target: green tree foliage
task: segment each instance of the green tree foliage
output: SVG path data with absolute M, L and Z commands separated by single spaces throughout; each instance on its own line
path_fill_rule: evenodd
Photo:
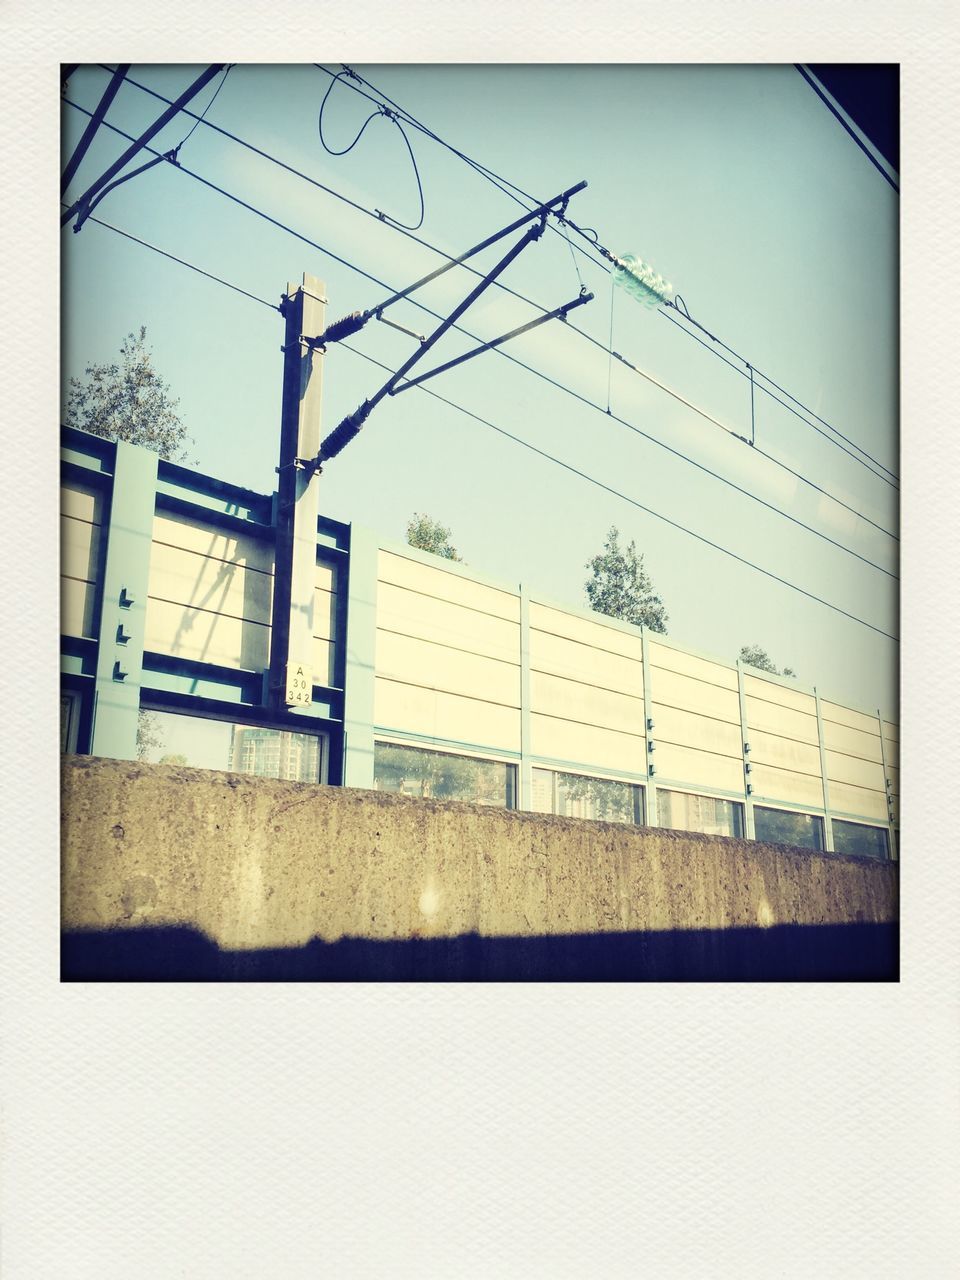
M 424 513 L 415 513 L 407 525 L 406 540 L 409 545 L 453 561 L 462 562 L 462 558 L 450 541 L 451 531 Z
M 165 744 L 161 726 L 155 714 L 141 709 L 138 714 L 138 721 L 136 739 L 137 760 L 148 761 L 162 751 Z
M 666 635 L 668 615 L 661 597 L 655 593 L 652 582 L 644 567 L 643 556 L 637 554 L 635 542 L 631 541 L 624 550 L 620 546 L 618 528 L 611 527 L 602 552 L 586 563 L 591 575 L 584 585 L 590 607 L 598 612 Z
M 150 352 L 146 345 L 146 328 L 141 326 L 139 334 L 130 333 L 121 346 L 119 363 L 88 365 L 83 380 L 72 376 L 68 385 L 65 412 L 65 424 L 111 440 L 124 441 L 153 450 L 166 459 L 185 460 L 186 429 L 177 413 L 179 400 L 173 397 L 168 386 L 153 366 Z
M 796 678 L 796 673 L 792 668 L 784 667 L 782 671 L 778 669 L 764 649 L 757 645 L 742 646 L 739 655 L 739 660 L 744 664 L 769 673 L 786 677 Z

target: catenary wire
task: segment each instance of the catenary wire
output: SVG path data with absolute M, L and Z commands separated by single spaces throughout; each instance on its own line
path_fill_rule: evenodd
M 420 390 L 512 441 L 671 526 L 773 580 L 897 643 L 899 638 L 880 628 L 749 560 L 645 505 L 564 461 L 429 388 L 420 386 Z M 345 342 L 337 344 L 382 369 L 389 371 L 390 367 Z
M 518 202 L 522 203 L 514 192 L 518 192 L 528 200 L 536 204 L 536 198 L 500 175 L 465 154 L 424 125 L 375 86 L 349 67 L 344 67 L 344 71 L 338 74 L 346 74 L 351 78 L 367 86 L 379 98 L 372 98 L 357 87 L 357 85 L 346 82 L 350 88 L 373 101 L 385 100 L 402 113 L 409 123 L 419 129 L 436 142 L 464 161 L 476 171 L 486 177 L 502 191 Z M 754 372 L 759 374 L 808 413 L 841 438 L 845 440 L 883 471 L 896 478 L 894 474 L 837 429 L 827 422 L 790 393 L 786 391 L 765 374 L 754 366 Z M 568 224 L 593 247 L 598 249 L 602 253 L 607 253 L 599 243 L 596 233 L 588 234 L 592 229 L 579 227 L 574 223 L 567 220 Z M 713 335 L 709 334 L 712 338 L 740 360 L 745 360 L 742 356 Z M 334 74 L 320 64 L 313 65 L 331 77 Z M 686 312 L 681 312 L 696 325 L 702 328 L 696 320 Z M 583 250 L 580 250 L 597 266 L 603 266 Z M 801 421 L 806 421 L 801 417 Z
M 205 126 L 245 149 L 304 181 L 358 212 L 372 219 L 383 222 L 397 230 L 409 240 L 452 262 L 453 257 L 423 238 L 414 234 L 412 230 L 381 212 L 367 207 L 221 126 L 204 119 Z M 502 281 L 498 280 L 493 282 L 494 287 L 546 313 L 547 308 L 520 293 Z M 162 102 L 169 104 L 170 100 L 157 91 L 127 75 L 125 82 Z M 478 278 L 483 278 L 484 273 L 468 263 L 462 263 L 463 268 Z M 90 114 L 86 109 L 74 103 L 67 103 L 86 114 Z M 181 114 L 195 115 L 186 108 L 181 108 Z M 110 71 L 110 67 L 100 64 L 102 70 Z M 592 342 L 588 334 L 582 335 Z
M 275 312 L 280 313 L 280 307 L 175 255 L 129 232 L 95 217 L 91 216 L 87 220 L 155 252 L 165 258 L 177 263 L 266 307 Z
M 407 119 L 432 139 L 465 161 L 478 172 L 487 177 L 502 190 L 508 187 L 536 204 L 536 198 L 489 168 L 472 159 L 448 143 L 402 108 L 370 82 L 350 68 L 345 68 L 346 73 L 352 78 L 367 86 L 375 94 L 379 95 L 407 117 Z M 754 366 L 754 372 L 759 374 L 813 417 L 842 439 L 851 445 L 882 470 L 896 479 L 894 474 L 838 430 L 761 371 Z M 571 222 L 568 224 L 592 245 L 603 250 L 596 232 L 589 228 L 582 228 Z M 709 336 L 742 362 L 747 363 L 740 354 L 710 332 Z M 683 308 L 682 314 L 699 328 L 704 328 Z M 328 74 L 332 74 L 319 64 L 313 64 Z M 350 85 L 355 91 L 360 92 L 355 85 Z
M 418 167 L 411 144 L 395 112 L 386 110 L 381 104 L 376 111 L 371 113 L 363 123 L 353 140 L 344 149 L 337 149 L 330 146 L 324 136 L 323 125 L 324 111 L 333 90 L 347 73 L 346 69 L 333 78 L 322 100 L 318 116 L 318 134 L 321 145 L 328 154 L 338 157 L 344 156 L 353 150 L 358 143 L 370 123 L 379 116 L 384 116 L 395 124 L 405 144 L 410 157 L 417 185 L 420 207 L 420 216 L 416 224 L 406 224 L 388 214 L 378 212 L 384 220 L 388 219 L 404 230 L 415 231 L 422 226 L 425 215 L 425 205 L 423 189 Z
M 197 117 L 194 123 L 184 138 L 175 149 L 175 153 L 179 153 L 199 125 L 204 122 L 207 114 L 212 107 L 225 84 L 234 64 L 228 64 L 225 69 L 222 79 L 208 102 L 201 115 Z
M 403 115 L 406 120 L 432 140 L 462 160 L 506 195 L 522 206 L 526 200 L 535 207 L 541 203 L 535 196 L 449 143 L 353 69 L 342 64 L 350 79 L 364 85 Z M 568 226 L 609 262 L 613 256 L 600 243 L 598 233 L 593 229 L 580 226 L 569 218 L 564 217 L 557 220 L 564 226 Z M 596 266 L 610 274 L 612 269 L 577 245 L 579 252 Z M 320 64 L 313 65 L 326 74 L 333 74 Z M 350 84 L 351 88 L 369 98 L 356 84 Z
M 887 569 L 770 503 L 621 417 L 608 412 L 604 407 L 513 356 L 501 348 L 496 348 L 494 353 L 501 356 L 594 410 L 600 413 L 715 479 L 809 532 L 897 581 L 897 576 Z M 195 172 L 178 163 L 176 169 L 241 206 L 382 288 L 391 289 L 390 285 L 324 246 L 316 242 Z M 412 304 L 441 321 L 443 316 L 411 297 Z M 458 325 L 453 327 L 475 341 L 480 341 L 479 337 Z M 111 129 L 125 137 L 129 136 L 115 126 L 109 125 Z M 69 106 L 77 105 L 65 99 Z M 80 110 L 88 114 L 81 106 Z
M 668 524 L 784 585 L 894 641 L 896 637 L 837 606 L 733 552 L 605 484 L 588 474 L 507 431 L 463 406 L 427 388 L 420 387 L 429 395 L 522 446 Z M 89 220 L 117 233 L 225 287 L 275 311 L 280 308 L 259 297 L 131 234 L 95 218 Z M 383 370 L 389 371 L 391 367 L 342 341 L 339 345 Z
M 328 154 L 339 157 L 349 154 L 358 143 L 371 122 L 383 113 L 382 109 L 371 112 L 363 123 L 353 139 L 347 146 L 341 149 L 335 148 L 329 144 L 324 136 L 323 125 L 323 119 L 328 100 L 337 84 L 341 82 L 346 73 L 342 71 L 333 78 L 321 102 L 318 117 L 318 135 L 322 146 Z
M 264 159 L 321 190 L 367 217 L 384 220 L 377 211 L 369 209 L 348 197 L 226 129 L 205 119 L 205 126 Z M 743 441 L 743 437 L 679 394 L 612 350 L 612 338 L 607 346 L 569 321 L 567 327 L 608 356 L 608 365 L 614 356 L 626 367 L 638 376 L 648 381 L 729 435 Z M 898 536 L 831 492 L 760 447 L 754 446 L 755 452 L 802 483 L 829 499 L 851 514 L 858 517 L 894 541 L 900 541 Z M 410 229 L 391 219 L 388 224 L 412 241 L 452 262 L 450 255 L 424 239 L 415 235 Z M 666 317 L 740 375 L 746 376 L 743 370 L 690 331 L 685 329 L 665 311 L 659 311 Z M 548 309 L 498 280 L 493 283 L 496 288 L 545 313 Z M 125 81 L 152 97 L 169 104 L 169 100 L 156 91 L 127 75 Z M 758 384 L 761 390 L 779 404 L 787 409 L 807 425 L 813 425 L 762 384 Z M 479 278 L 484 274 L 466 262 L 464 268 Z M 195 115 L 186 108 L 182 108 L 182 114 Z M 101 63 L 102 70 L 111 70 Z M 787 391 L 783 393 L 793 399 Z M 198 123 L 201 117 L 195 117 Z
M 824 420 L 757 368 L 753 367 L 754 375 L 761 377 L 807 413 L 814 417 L 841 439 L 852 445 L 853 452 L 831 438 L 805 416 L 783 400 L 767 387 L 757 383 L 758 388 L 813 430 L 865 468 L 878 479 L 895 489 L 900 488 L 896 482 L 899 477 Z M 711 334 L 683 311 L 679 312 L 708 334 L 715 342 L 736 357 L 745 367 L 728 359 L 717 350 L 674 318 L 667 310 L 658 309 L 658 314 L 669 320 L 684 334 L 698 343 L 742 377 L 749 377 L 747 362 L 732 349 Z
M 509 432 L 463 406 L 421 385 L 420 390 L 516 443 L 598 487 L 726 555 L 820 604 L 896 642 L 898 638 L 745 558 L 628 496 L 581 470 Z M 257 296 L 131 234 L 95 218 L 90 218 L 93 222 L 119 234 L 201 275 L 274 311 L 280 308 Z M 342 341 L 338 345 L 383 370 L 390 372 L 390 366 Z
M 316 69 L 329 76 L 346 74 L 349 79 L 343 82 L 356 93 L 380 106 L 386 101 L 403 117 L 404 121 L 452 153 L 485 178 L 521 207 L 527 208 L 525 201 L 529 201 L 533 208 L 543 203 L 535 197 L 467 155 L 440 137 L 387 95 L 382 93 L 351 68 L 344 66 L 341 73 L 333 73 L 321 64 L 313 64 Z M 595 231 L 592 239 L 584 234 L 583 230 L 569 219 L 563 218 L 564 223 L 587 240 L 594 249 L 599 248 Z M 575 248 L 594 265 L 607 272 L 611 270 L 579 245 Z M 358 87 L 359 83 L 367 85 L 377 96 L 373 96 Z M 560 228 L 550 224 L 551 230 L 561 235 Z M 349 81 L 354 79 L 358 84 L 354 84 Z

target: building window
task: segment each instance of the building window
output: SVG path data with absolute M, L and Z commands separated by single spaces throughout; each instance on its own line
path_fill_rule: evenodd
M 802 813 L 754 806 L 755 836 L 758 841 L 790 845 L 821 851 L 825 848 L 823 820 L 816 816 Z
M 872 826 L 833 819 L 832 823 L 834 846 L 835 852 L 847 855 L 859 856 L 885 860 L 889 857 L 888 836 L 886 829 Z
M 514 808 L 516 803 L 516 766 L 507 763 L 376 741 L 374 755 L 375 788 L 379 790 L 415 797 L 464 801 L 469 803 L 509 808 Z
M 616 780 L 573 774 L 538 768 L 533 768 L 532 808 L 535 812 L 629 824 L 644 824 L 643 788 L 638 785 Z
M 61 690 L 60 740 L 60 747 L 62 753 L 76 753 L 77 747 L 81 706 L 81 696 L 78 692 Z
M 663 790 L 659 790 L 657 796 L 659 825 L 670 829 L 700 832 L 706 834 L 739 837 L 743 837 L 743 806 L 736 802 L 700 795 Z
M 320 782 L 325 774 L 324 744 L 326 735 L 301 732 L 203 717 L 143 709 L 140 713 L 137 737 L 137 758 L 151 763 L 172 764 L 243 773 L 261 777 L 308 782 Z

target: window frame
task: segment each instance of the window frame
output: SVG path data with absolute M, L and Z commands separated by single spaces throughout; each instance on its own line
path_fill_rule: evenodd
M 181 702 L 166 702 L 153 697 L 147 697 L 140 700 L 140 711 L 181 716 L 189 719 L 215 721 L 237 726 L 300 734 L 317 738 L 319 747 L 318 778 L 311 785 L 328 785 L 332 741 L 331 728 L 321 721 L 295 717 L 285 717 L 267 708 L 250 707 L 244 704 L 219 705 L 213 709 L 184 706 Z M 214 771 L 235 774 L 246 777 L 262 776 L 231 769 L 215 769 Z M 277 781 L 292 781 L 288 779 L 271 779 Z
M 846 818 L 832 817 L 831 823 L 833 834 L 833 852 L 840 856 L 868 858 L 874 862 L 891 861 L 891 846 L 888 826 Z M 852 853 L 837 848 L 836 832 L 838 826 L 863 829 L 882 834 L 885 853 L 879 857 L 873 854 Z
M 819 846 L 797 845 L 790 844 L 789 847 L 801 848 L 811 852 L 826 852 L 826 822 L 824 813 L 817 813 L 802 809 L 771 805 L 766 803 L 755 803 L 753 807 L 755 840 L 762 843 L 789 843 L 782 841 L 773 841 L 756 834 L 756 817 L 758 812 L 765 812 L 803 817 L 807 818 L 820 825 L 820 836 L 821 842 Z
M 657 823 L 661 829 L 678 831 L 743 840 L 747 839 L 746 832 L 746 802 L 727 795 L 719 795 L 704 791 L 684 791 L 672 786 L 657 786 Z M 687 797 L 717 801 L 730 805 L 738 815 L 739 832 L 724 833 L 704 832 L 686 827 L 672 827 L 662 821 L 661 797 L 664 793 Z
M 504 806 L 485 804 L 479 801 L 458 799 L 452 802 L 479 804 L 486 808 L 502 808 L 506 811 L 519 812 L 519 784 L 520 760 L 502 755 L 459 747 L 441 747 L 418 740 L 402 738 L 390 734 L 380 735 L 375 730 L 373 737 L 374 759 L 374 789 L 381 790 L 376 785 L 376 751 L 378 746 L 400 747 L 432 754 L 507 766 L 509 780 L 507 790 L 509 803 Z M 405 793 L 382 791 L 383 794 L 403 795 Z M 428 797 L 432 799 L 446 800 L 446 797 Z
M 595 817 L 582 817 L 561 813 L 554 807 L 549 810 L 550 816 L 576 816 L 578 821 L 596 821 L 613 822 L 620 826 L 647 827 L 648 800 L 646 784 L 636 779 L 590 771 L 578 771 L 535 762 L 531 763 L 532 774 L 538 772 L 552 774 L 551 803 L 555 806 L 557 798 L 557 778 L 565 777 L 601 782 L 610 782 L 629 787 L 633 789 L 634 814 L 639 807 L 640 816 L 628 821 Z M 539 813 L 544 811 L 531 808 L 530 812 Z

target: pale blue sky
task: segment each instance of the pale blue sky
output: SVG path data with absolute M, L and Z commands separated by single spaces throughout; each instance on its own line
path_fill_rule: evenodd
M 540 199 L 587 179 L 568 212 L 614 252 L 639 254 L 671 281 L 703 324 L 892 471 L 897 473 L 897 196 L 792 67 L 392 66 L 357 70 L 441 137 Z M 419 390 L 383 401 L 355 442 L 323 471 L 322 508 L 400 541 L 414 510 L 444 521 L 472 569 L 582 606 L 585 567 L 613 522 L 637 545 L 668 608 L 671 639 L 732 662 L 742 644 L 756 642 L 828 696 L 896 716 L 897 645 L 524 449 Z M 709 540 L 896 636 L 897 582 L 618 425 L 606 415 L 609 358 L 572 329 L 609 342 L 611 285 L 595 261 L 574 257 L 594 302 L 510 344 L 508 352 L 600 406 L 599 412 L 492 352 L 427 384 L 430 388 Z M 90 222 L 78 235 L 64 231 L 63 365 L 66 375 L 113 358 L 125 333 L 145 323 L 157 366 L 178 393 L 199 469 L 265 492 L 274 488 L 280 395 L 282 323 L 278 315 Z M 438 264 L 439 258 L 399 234 L 200 126 L 181 150 L 181 162 L 388 284 L 380 287 L 165 165 L 112 191 L 94 214 L 272 302 L 305 270 L 326 281 L 329 320 L 373 304 Z M 237 66 L 207 117 L 363 205 L 412 223 L 419 210 L 407 148 L 393 123 L 376 118 L 349 156 L 330 157 L 317 139 L 317 114 L 331 77 L 314 68 Z M 898 543 L 768 462 L 648 381 L 613 363 L 610 405 L 617 416 L 896 574 Z M 739 434 L 750 436 L 749 383 L 666 320 L 616 292 L 612 345 L 633 363 Z M 513 202 L 436 143 L 409 129 L 425 195 L 423 238 L 456 255 L 520 214 Z M 770 399 L 756 396 L 756 444 L 886 529 L 897 532 L 897 493 Z M 550 233 L 511 266 L 503 281 L 549 308 L 574 299 L 581 285 L 570 249 Z M 332 347 L 324 365 L 325 431 L 379 387 L 386 374 L 341 347 Z M 492 289 L 462 322 L 487 339 L 532 317 L 532 309 Z M 323 118 L 328 143 L 346 147 L 373 107 L 339 84 Z M 394 368 L 412 351 L 411 340 L 372 321 L 350 344 Z M 131 134 L 145 128 L 163 104 L 125 85 L 107 118 Z M 126 145 L 104 128 L 69 193 L 77 195 Z M 132 76 L 173 98 L 193 79 L 193 68 L 135 67 Z M 476 280 L 455 270 L 420 295 L 435 311 L 449 310 Z M 93 107 L 109 77 L 93 68 L 74 74 L 67 97 Z M 437 322 L 406 302 L 392 317 L 423 333 Z M 426 358 L 437 363 L 471 344 L 453 333 Z M 64 144 L 70 150 L 86 118 L 66 107 Z M 180 142 L 192 123 L 180 120 L 159 138 L 161 150 Z

